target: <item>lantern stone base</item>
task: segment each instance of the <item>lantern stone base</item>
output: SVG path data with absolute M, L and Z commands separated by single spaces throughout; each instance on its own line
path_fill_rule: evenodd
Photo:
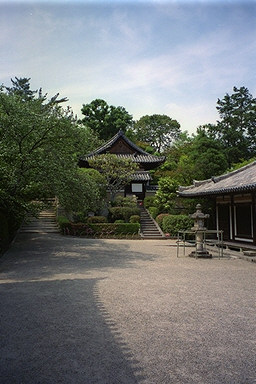
M 212 258 L 212 253 L 211 255 L 208 251 L 204 250 L 202 251 L 194 251 L 189 254 L 189 257 L 200 258 Z

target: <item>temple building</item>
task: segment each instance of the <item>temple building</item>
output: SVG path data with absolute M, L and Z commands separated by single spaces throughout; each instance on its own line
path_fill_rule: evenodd
M 223 230 L 224 240 L 231 242 L 237 242 L 256 245 L 256 160 L 248 165 L 229 173 L 203 181 L 194 181 L 193 186 L 183 187 L 179 187 L 178 195 L 182 197 L 196 198 L 207 197 L 215 199 L 216 205 L 216 230 Z
M 156 187 L 150 185 L 151 177 L 149 171 L 161 165 L 165 160 L 165 156 L 154 156 L 143 150 L 130 140 L 125 135 L 122 131 L 120 131 L 108 141 L 100 147 L 79 160 L 79 167 L 88 168 L 89 166 L 88 160 L 93 159 L 95 156 L 103 154 L 114 154 L 120 157 L 133 159 L 132 160 L 139 165 L 139 169 L 134 174 L 132 180 L 121 193 L 125 196 L 136 195 L 139 200 L 143 200 L 147 195 L 150 195 L 156 191 Z

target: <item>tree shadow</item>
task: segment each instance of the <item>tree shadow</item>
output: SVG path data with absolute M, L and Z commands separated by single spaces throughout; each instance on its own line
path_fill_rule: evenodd
M 157 257 L 156 253 L 149 254 L 131 251 L 129 247 L 129 241 L 116 241 L 110 242 L 100 239 L 93 239 L 79 238 L 57 235 L 35 235 L 29 234 L 24 236 L 22 233 L 22 236 L 16 238 L 16 240 L 0 262 L 0 273 L 3 278 L 18 281 L 23 281 L 49 279 L 56 279 L 58 275 L 65 274 L 68 279 L 71 274 L 87 275 L 96 270 L 103 272 L 110 268 L 135 268 L 135 261 L 152 261 Z
M 0 337 L 1 352 L 0 357 L 0 382 L 7 384 L 55 383 L 70 384 L 94 384 L 141 383 L 145 378 L 138 362 L 123 339 L 118 327 L 112 320 L 101 301 L 97 289 L 97 284 L 100 279 L 92 279 L 59 280 L 7 283 L 1 284 L 1 304 L 2 302 Z

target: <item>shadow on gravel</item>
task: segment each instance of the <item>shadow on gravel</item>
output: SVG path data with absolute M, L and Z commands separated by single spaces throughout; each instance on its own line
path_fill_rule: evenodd
M 141 383 L 144 379 L 138 363 L 122 338 L 117 326 L 110 318 L 97 292 L 97 283 L 101 280 L 101 272 L 109 268 L 121 268 L 132 265 L 134 258 L 151 260 L 152 256 L 129 252 L 128 243 L 106 243 L 101 241 L 66 237 L 58 235 L 26 235 L 17 236 L 15 242 L 0 261 L 0 291 L 1 301 L 0 324 L 0 383 L 9 384 L 49 384 L 53 383 L 70 384 L 112 384 L 123 383 L 128 384 Z M 98 269 L 99 275 L 93 279 L 90 272 Z
M 52 279 L 61 274 L 89 274 L 90 271 L 97 270 L 102 272 L 107 269 L 133 267 L 135 260 L 150 261 L 155 259 L 157 254 L 147 254 L 138 252 L 130 251 L 129 246 L 129 242 L 115 242 L 111 243 L 103 240 L 79 238 L 57 235 L 30 235 L 17 237 L 16 241 L 2 259 L 0 259 L 0 274 L 4 274 L 6 278 L 18 280 L 22 280 Z M 8 259 L 7 263 L 4 262 Z
M 97 292 L 97 283 L 99 279 L 73 279 L 75 280 L 43 281 L 25 282 L 1 284 L 1 316 L 0 339 L 1 352 L 0 357 L 0 382 L 7 384 L 55 383 L 70 384 L 109 384 L 122 383 L 129 384 L 140 383 L 144 378 L 139 366 L 120 334 L 117 327 L 111 320 L 101 301 Z

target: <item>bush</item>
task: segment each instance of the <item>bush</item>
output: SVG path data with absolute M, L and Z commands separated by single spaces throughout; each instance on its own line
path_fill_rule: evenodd
M 168 215 L 163 218 L 162 224 L 162 228 L 165 233 L 170 233 L 171 236 L 177 236 L 178 231 L 182 230 L 186 230 L 190 229 L 193 225 L 193 220 L 186 215 Z
M 116 199 L 110 204 L 114 207 L 125 207 L 136 208 L 137 206 L 137 198 L 136 196 L 132 197 L 127 197 L 117 196 Z
M 107 223 L 107 218 L 104 216 L 91 216 L 87 218 L 87 223 Z
M 62 233 L 63 234 L 67 234 L 65 233 L 69 230 L 71 230 L 71 223 L 67 218 L 63 216 L 59 216 L 57 219 L 58 224 Z
M 59 220 L 62 232 L 64 235 L 83 236 L 88 237 L 111 238 L 133 236 L 137 236 L 139 231 L 140 225 L 139 223 L 92 223 L 94 224 L 75 223 L 69 222 L 69 220 L 63 217 Z
M 162 226 L 163 221 L 164 217 L 169 216 L 169 214 L 167 213 L 163 213 L 159 214 L 156 218 L 156 221 L 161 228 L 162 229 L 163 229 Z
M 155 206 L 154 201 L 155 203 L 155 197 L 153 196 L 147 196 L 149 197 L 145 197 L 143 203 L 144 206 L 147 210 L 150 207 Z
M 151 215 L 154 219 L 156 218 L 159 212 L 158 208 L 153 206 L 152 206 L 148 208 L 148 210 Z
M 121 219 L 117 220 L 116 219 L 114 223 L 125 223 L 125 221 Z
M 128 223 L 132 215 L 140 215 L 140 209 L 136 207 L 133 208 L 129 207 L 113 207 L 109 209 L 109 220 L 110 222 L 114 222 L 116 220 L 123 220 Z
M 91 224 L 90 227 L 91 227 L 93 231 L 95 236 L 104 237 L 113 237 L 121 235 L 131 235 L 138 234 L 139 228 L 140 228 L 140 224 L 136 223 L 108 223 L 106 224 Z
M 140 223 L 140 216 L 138 215 L 132 215 L 130 218 L 129 222 L 132 223 Z

